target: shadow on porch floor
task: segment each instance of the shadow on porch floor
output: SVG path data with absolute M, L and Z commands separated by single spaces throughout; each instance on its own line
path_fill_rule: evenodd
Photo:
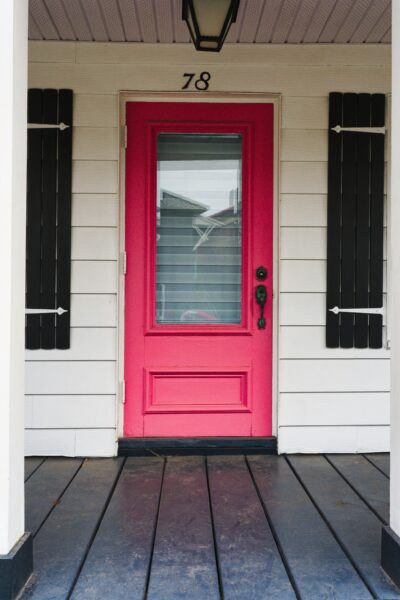
M 41 600 L 92 599 L 211 600 L 221 598 L 228 600 L 290 599 L 295 598 L 322 600 L 327 599 L 359 600 L 369 598 L 389 599 L 400 598 L 400 592 L 385 576 L 379 566 L 381 526 L 389 520 L 389 456 L 382 454 L 371 455 L 283 456 L 236 456 L 103 459 L 27 458 L 26 463 L 26 528 L 34 534 L 34 574 L 23 597 Z

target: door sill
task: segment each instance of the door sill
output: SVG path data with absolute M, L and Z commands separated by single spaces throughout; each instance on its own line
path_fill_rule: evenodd
M 210 455 L 259 454 L 277 454 L 277 439 L 274 435 L 268 437 L 207 437 L 185 438 L 165 438 L 161 437 L 145 438 L 120 438 L 118 445 L 118 456 L 151 456 L 160 455 L 164 456 L 169 455 Z

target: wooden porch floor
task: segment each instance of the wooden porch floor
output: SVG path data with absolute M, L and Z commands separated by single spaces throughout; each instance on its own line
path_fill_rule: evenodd
M 211 600 L 221 598 L 227 600 L 292 599 L 335 600 L 388 599 L 400 598 L 400 592 L 384 575 L 379 566 L 381 526 L 389 520 L 389 456 L 382 454 L 370 455 L 267 456 L 157 457 L 105 459 L 27 458 L 26 463 L 26 529 L 34 534 L 34 575 L 23 597 L 39 599 L 92 599 Z

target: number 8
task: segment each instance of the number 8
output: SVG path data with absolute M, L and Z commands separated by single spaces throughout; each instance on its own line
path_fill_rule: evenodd
M 196 89 L 200 91 L 204 91 L 208 90 L 209 86 L 209 82 L 211 78 L 211 74 L 208 72 L 206 72 L 205 71 L 200 73 L 200 78 L 195 81 L 195 85 Z

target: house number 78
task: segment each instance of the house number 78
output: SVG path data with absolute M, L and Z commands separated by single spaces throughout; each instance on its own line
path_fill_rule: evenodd
M 197 75 L 196 73 L 184 73 L 182 77 L 187 78 L 187 80 L 181 89 L 184 90 L 190 89 L 191 87 L 195 87 L 199 91 L 205 91 L 209 89 L 209 83 L 211 79 L 211 75 L 208 71 L 204 71 L 200 73 L 199 78 L 195 79 Z

